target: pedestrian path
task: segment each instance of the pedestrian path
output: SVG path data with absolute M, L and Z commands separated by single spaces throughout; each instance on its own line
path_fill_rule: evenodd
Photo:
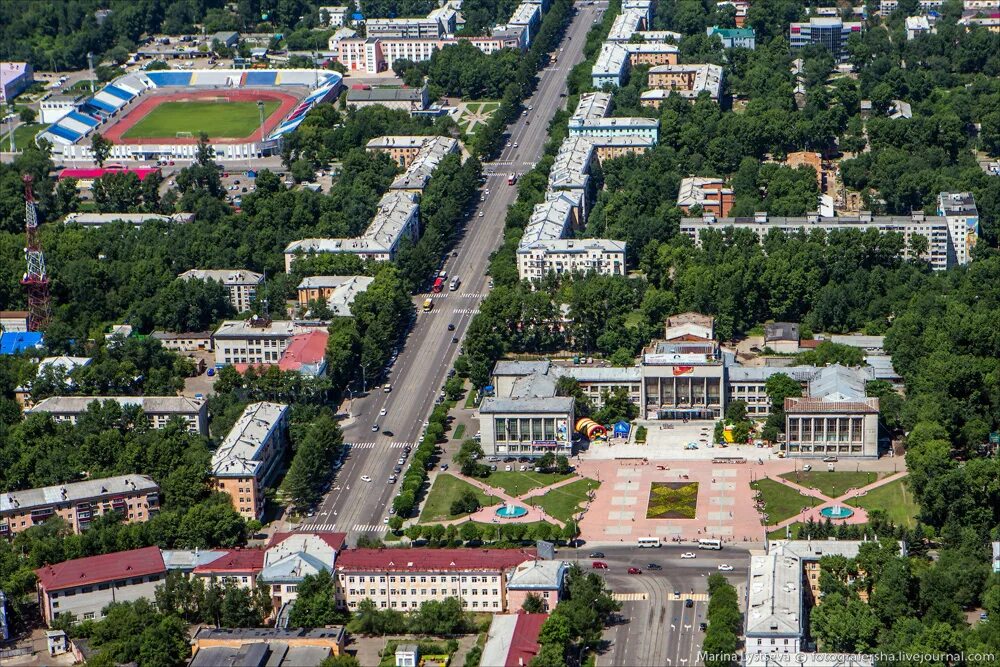
M 308 531 L 333 531 L 340 530 L 345 532 L 368 533 L 383 533 L 387 531 L 387 526 L 383 524 L 356 524 L 348 530 L 346 527 L 338 527 L 337 523 L 318 523 L 316 524 L 302 524 L 299 530 Z
M 908 475 L 908 471 L 903 471 L 887 476 L 861 488 L 853 489 L 835 499 L 826 496 L 815 489 L 803 486 L 779 476 L 769 478 L 775 481 L 797 490 L 802 494 L 814 497 L 822 502 L 806 511 L 797 514 L 769 527 L 769 530 L 781 529 L 800 521 L 811 519 L 822 522 L 826 519 L 819 513 L 824 508 L 842 505 L 847 501 L 865 495 L 870 491 L 903 478 Z M 867 523 L 868 519 L 867 511 L 862 508 L 851 506 L 854 513 L 850 518 L 840 520 L 846 523 L 852 524 L 859 523 Z
M 612 598 L 616 601 L 622 602 L 637 601 L 646 601 L 649 597 L 647 593 L 612 593 Z

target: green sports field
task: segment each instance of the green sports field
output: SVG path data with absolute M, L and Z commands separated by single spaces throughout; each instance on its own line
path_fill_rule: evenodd
M 204 131 L 210 138 L 240 138 L 252 136 L 259 129 L 260 119 L 256 102 L 187 101 L 183 102 L 163 102 L 123 134 L 123 139 L 138 138 L 174 138 L 178 132 L 190 132 L 194 138 Z M 265 120 L 280 107 L 280 101 L 264 101 L 264 116 Z

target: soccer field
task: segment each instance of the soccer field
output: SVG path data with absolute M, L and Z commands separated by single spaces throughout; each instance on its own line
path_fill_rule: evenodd
M 256 102 L 187 101 L 183 102 L 163 102 L 122 135 L 123 139 L 136 138 L 174 138 L 178 132 L 189 132 L 194 138 L 204 131 L 210 138 L 240 138 L 249 137 L 259 130 L 260 118 Z M 265 120 L 280 107 L 280 101 L 269 100 L 264 102 L 264 116 Z

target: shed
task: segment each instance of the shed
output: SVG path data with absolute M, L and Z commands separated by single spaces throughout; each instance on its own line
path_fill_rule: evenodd
M 618 437 L 627 438 L 631 430 L 631 426 L 629 422 L 623 420 L 615 423 L 613 429 L 613 433 L 614 437 Z

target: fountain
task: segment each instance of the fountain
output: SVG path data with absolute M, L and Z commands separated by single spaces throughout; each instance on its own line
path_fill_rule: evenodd
M 510 503 L 506 503 L 495 511 L 496 515 L 502 519 L 514 519 L 524 517 L 528 512 L 527 508 L 516 506 Z
M 836 520 L 845 519 L 849 518 L 854 514 L 854 510 L 840 505 L 834 505 L 834 506 L 822 508 L 819 513 L 824 517 Z

